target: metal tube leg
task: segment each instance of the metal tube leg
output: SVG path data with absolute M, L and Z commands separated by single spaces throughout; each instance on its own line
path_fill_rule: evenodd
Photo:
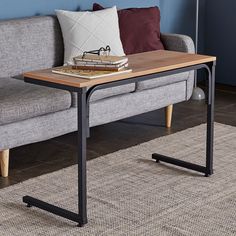
M 75 213 L 59 207 L 29 196 L 23 196 L 23 202 L 26 203 L 28 207 L 34 206 L 41 209 L 54 214 L 73 221 L 78 222 L 78 226 L 82 227 L 82 226 L 88 222 L 87 217 L 87 203 L 86 170 L 86 150 L 87 128 L 88 125 L 87 120 L 87 110 L 86 93 L 86 89 L 81 88 L 78 94 L 78 209 L 79 213 Z
M 213 174 L 213 152 L 214 132 L 214 107 L 215 87 L 215 63 L 214 61 L 210 68 L 211 70 L 211 74 L 209 70 L 208 88 L 208 92 L 207 111 L 207 132 L 206 149 L 207 147 L 206 154 L 206 177 L 207 177 Z
M 86 182 L 87 184 L 86 175 L 86 150 L 87 128 L 87 116 L 86 93 L 86 89 L 82 88 L 80 92 L 78 92 L 78 193 L 79 197 L 78 198 L 79 218 L 79 222 L 78 226 L 82 227 L 82 226 L 88 222 L 87 217 L 87 191 Z
M 214 107 L 215 85 L 215 67 L 216 63 L 212 61 L 212 63 L 205 64 L 204 68 L 207 69 L 208 73 L 208 84 L 207 105 L 207 125 L 206 146 L 206 166 L 197 165 L 189 162 L 187 162 L 170 157 L 162 155 L 155 153 L 151 157 L 158 162 L 163 162 L 189 169 L 204 173 L 206 177 L 207 177 L 213 174 L 213 153 L 214 131 Z

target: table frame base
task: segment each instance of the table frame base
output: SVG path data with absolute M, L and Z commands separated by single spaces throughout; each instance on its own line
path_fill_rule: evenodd
M 65 85 L 62 85 L 50 82 L 36 80 L 29 78 L 25 78 L 25 82 L 27 82 L 39 85 L 77 92 L 78 96 L 78 133 L 77 131 L 78 139 L 78 214 L 29 196 L 24 196 L 23 201 L 29 207 L 33 206 L 78 223 L 79 228 L 83 226 L 88 222 L 87 215 L 87 195 L 86 162 L 86 139 L 90 136 L 89 119 L 89 104 L 91 95 L 97 90 L 112 87 L 120 86 L 125 84 L 134 83 L 142 81 L 189 71 L 201 69 L 205 69 L 209 73 L 207 78 L 208 82 L 207 107 L 207 131 L 206 148 L 207 146 L 206 155 L 206 167 L 202 166 L 158 154 L 153 154 L 152 158 L 158 162 L 160 161 L 168 163 L 203 173 L 208 177 L 213 174 L 213 149 L 214 127 L 214 105 L 215 83 L 215 62 L 211 62 L 209 63 L 201 64 L 174 70 L 167 71 L 149 75 L 116 81 L 94 86 L 88 90 L 85 88 L 77 88 Z

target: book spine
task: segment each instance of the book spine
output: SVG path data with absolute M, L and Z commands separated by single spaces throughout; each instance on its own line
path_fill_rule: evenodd
M 86 62 L 75 62 L 74 65 L 81 66 L 95 66 L 110 67 L 119 67 L 123 66 L 128 65 L 128 62 L 117 64 L 100 63 Z
M 85 66 L 79 65 L 75 65 L 71 67 L 74 69 L 83 70 L 88 70 L 103 71 L 112 71 L 116 72 L 121 70 L 125 68 L 124 66 L 120 67 L 107 67 L 97 66 L 99 67 L 95 66 Z
M 106 64 L 115 65 L 124 64 L 128 62 L 128 59 L 127 58 L 116 61 L 107 60 L 103 60 L 89 59 L 83 58 L 85 59 L 79 58 L 74 58 L 73 61 L 74 59 L 74 63 L 83 63 L 81 62 L 86 63 L 101 64 Z
M 90 63 L 84 62 L 78 62 L 80 63 L 75 63 L 75 66 L 83 66 L 98 67 L 105 67 L 116 68 L 125 67 L 123 66 L 128 67 L 128 63 L 123 63 L 118 65 L 104 64 L 96 64 L 92 63 L 88 62 Z

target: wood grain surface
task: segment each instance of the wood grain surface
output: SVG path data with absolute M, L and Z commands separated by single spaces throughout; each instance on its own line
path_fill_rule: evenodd
M 129 62 L 129 66 L 133 71 L 129 73 L 114 76 L 95 79 L 91 80 L 56 74 L 51 72 L 52 68 L 48 69 L 30 72 L 24 73 L 24 77 L 32 78 L 36 80 L 47 81 L 53 83 L 70 86 L 77 87 L 89 87 L 95 85 L 131 78 L 161 72 L 177 69 L 204 63 L 216 61 L 216 57 L 203 55 L 183 53 L 179 52 L 159 50 L 160 51 L 154 51 L 136 54 L 130 55 L 128 56 Z

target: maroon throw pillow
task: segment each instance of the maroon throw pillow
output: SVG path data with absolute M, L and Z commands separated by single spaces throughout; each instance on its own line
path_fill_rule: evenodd
M 151 7 L 149 8 L 137 8 L 123 9 L 118 11 L 120 32 L 121 39 L 125 53 L 126 55 L 138 53 L 155 50 L 163 50 L 164 48 L 160 38 L 160 11 L 158 7 Z M 94 11 L 105 9 L 100 5 L 94 2 L 93 7 Z

